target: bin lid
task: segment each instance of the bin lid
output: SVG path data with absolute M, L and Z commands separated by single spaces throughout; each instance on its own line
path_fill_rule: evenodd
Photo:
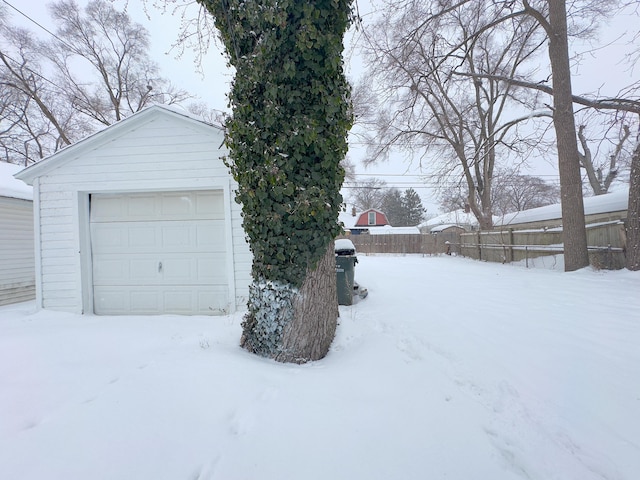
M 355 247 L 352 241 L 348 239 L 337 239 L 335 242 L 335 253 L 339 255 L 351 255 L 355 254 Z

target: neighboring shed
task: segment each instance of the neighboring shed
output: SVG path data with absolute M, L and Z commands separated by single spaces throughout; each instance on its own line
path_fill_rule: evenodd
M 223 154 L 223 130 L 183 111 L 164 106 L 152 106 L 66 148 L 16 175 L 34 187 L 36 250 L 36 284 L 37 304 L 41 308 L 79 313 L 113 314 L 223 314 L 234 311 L 246 302 L 250 280 L 251 256 L 241 224 L 240 206 L 233 200 L 235 184 L 221 158 Z
M 447 227 L 453 226 L 457 226 L 467 231 L 477 230 L 478 226 L 478 221 L 472 213 L 460 209 L 440 215 L 423 222 L 418 228 L 424 233 L 431 233 L 436 228 L 442 227 L 443 225 Z
M 628 206 L 628 188 L 621 188 L 620 190 L 602 195 L 584 198 L 585 224 L 590 224 L 622 220 L 626 219 Z M 554 228 L 562 225 L 562 217 L 561 204 L 555 204 L 507 214 L 494 222 L 495 227 L 511 227 L 515 229 Z
M 34 227 L 33 214 L 32 189 L 23 182 L 12 177 L 23 168 L 19 166 L 0 161 L 0 305 L 15 303 L 32 299 L 35 295 Z
M 430 229 L 429 233 L 436 235 L 455 234 L 459 235 L 467 231 L 462 227 L 457 225 L 446 224 L 442 224 L 434 227 Z

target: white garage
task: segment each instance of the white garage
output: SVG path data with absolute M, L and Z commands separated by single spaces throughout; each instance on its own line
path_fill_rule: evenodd
M 36 212 L 36 292 L 38 305 L 42 308 L 100 315 L 153 315 L 157 314 L 218 315 L 244 308 L 250 281 L 251 256 L 241 226 L 240 207 L 233 200 L 234 183 L 221 159 L 223 135 L 221 129 L 168 107 L 154 106 L 128 118 L 26 169 L 16 176 L 34 185 L 34 204 Z

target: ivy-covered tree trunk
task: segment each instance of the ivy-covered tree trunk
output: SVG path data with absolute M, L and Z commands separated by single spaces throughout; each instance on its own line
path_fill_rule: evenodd
M 226 143 L 230 151 L 227 163 L 238 184 L 236 199 L 242 206 L 244 227 L 253 254 L 252 281 L 241 343 L 248 351 L 281 361 L 303 362 L 325 357 L 335 332 L 338 310 L 336 297 L 333 240 L 340 231 L 337 219 L 342 198 L 339 192 L 345 175 L 340 163 L 347 151 L 347 134 L 352 122 L 348 84 L 343 73 L 342 38 L 349 24 L 351 0 L 198 0 L 213 16 L 236 74 L 229 98 L 233 116 L 227 120 Z

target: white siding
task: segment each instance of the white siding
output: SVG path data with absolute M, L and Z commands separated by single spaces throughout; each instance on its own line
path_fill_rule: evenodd
M 33 207 L 31 201 L 5 197 L 0 197 L 0 305 L 24 301 L 34 298 L 35 294 L 34 226 L 33 217 Z
M 130 122 L 132 129 L 119 132 L 118 137 L 112 139 L 108 130 L 94 137 L 89 148 L 84 148 L 77 157 L 67 161 L 39 178 L 41 262 L 42 290 L 40 304 L 43 308 L 81 313 L 83 309 L 83 289 L 87 289 L 87 279 L 81 279 L 81 272 L 88 273 L 82 262 L 89 256 L 88 219 L 83 217 L 83 202 L 88 202 L 88 194 L 94 193 L 179 191 L 190 190 L 225 190 L 231 201 L 231 238 L 228 249 L 234 252 L 235 287 L 236 307 L 243 308 L 248 292 L 251 258 L 241 225 L 239 206 L 233 200 L 233 185 L 227 168 L 221 159 L 222 132 L 212 127 L 165 113 L 153 116 L 146 122 Z

